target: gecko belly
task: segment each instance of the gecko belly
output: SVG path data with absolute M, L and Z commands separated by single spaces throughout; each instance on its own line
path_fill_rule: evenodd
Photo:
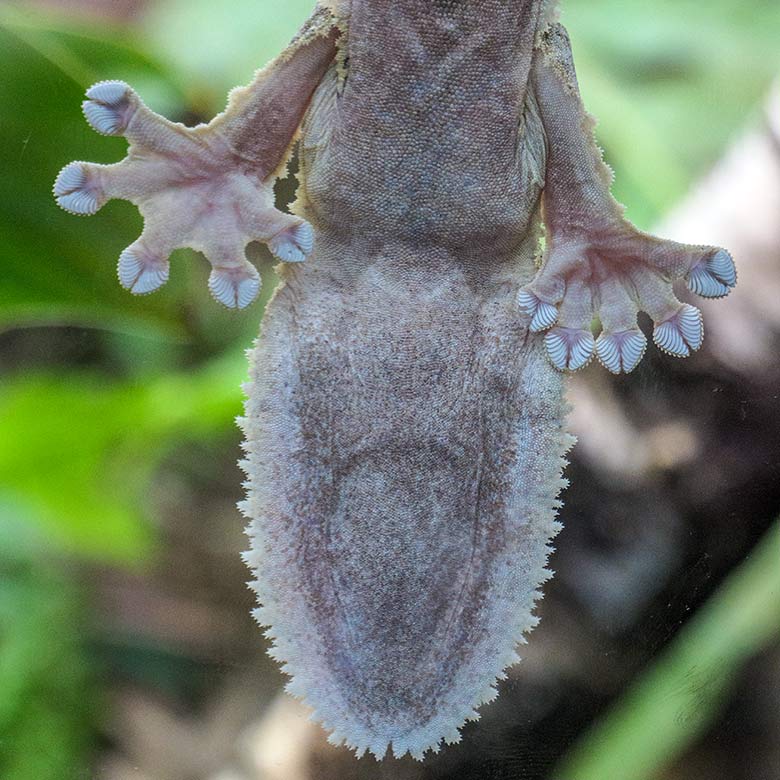
M 349 282 L 349 296 L 321 282 L 312 265 L 295 271 L 269 305 L 254 353 L 244 425 L 248 497 L 243 507 L 250 520 L 251 551 L 247 555 L 261 606 L 256 615 L 274 640 L 274 654 L 292 677 L 288 690 L 304 698 L 336 742 L 383 757 L 389 745 L 398 757 L 408 751 L 417 757 L 443 740 L 456 741 L 465 719 L 476 717 L 474 708 L 494 697 L 496 678 L 516 659 L 515 645 L 536 622 L 531 609 L 545 578 L 549 542 L 559 528 L 554 518 L 567 437 L 562 428 L 564 413 L 560 375 L 548 366 L 537 339 L 529 338 L 513 303 L 513 292 L 503 287 L 477 295 L 459 274 L 407 271 L 377 262 Z

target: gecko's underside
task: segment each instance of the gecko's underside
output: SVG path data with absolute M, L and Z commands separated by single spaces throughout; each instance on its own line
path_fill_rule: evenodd
M 110 196 L 133 200 L 147 219 L 143 235 L 120 257 L 119 280 L 135 293 L 151 292 L 167 279 L 169 253 L 181 245 L 204 250 L 213 267 L 208 285 L 219 302 L 245 308 L 259 291 L 259 276 L 243 255 L 247 242 L 262 239 L 286 265 L 253 353 L 244 419 L 250 552 L 259 602 L 257 617 L 274 639 L 273 654 L 292 678 L 287 688 L 310 704 L 334 741 L 383 757 L 388 750 L 417 757 L 459 737 L 459 727 L 496 694 L 495 682 L 516 659 L 515 646 L 534 625 L 533 606 L 545 579 L 566 447 L 562 371 L 580 368 L 595 355 L 613 373 L 633 370 L 647 346 L 635 316 L 640 309 L 652 316 L 657 346 L 683 357 L 702 343 L 699 311 L 677 300 L 671 286 L 681 278 L 699 295 L 721 298 L 737 282 L 732 260 L 723 249 L 665 242 L 635 230 L 609 193 L 611 177 L 592 138 L 592 122 L 580 103 L 567 36 L 542 0 L 395 0 L 332 0 L 317 10 L 288 49 L 246 88 L 233 92 L 226 111 L 208 125 L 188 129 L 155 115 L 121 82 L 103 82 L 88 91 L 84 114 L 98 131 L 128 136 L 129 156 L 115 167 L 72 162 L 54 184 L 59 203 L 75 213 L 94 213 Z M 301 189 L 292 216 L 273 208 L 272 186 L 300 135 Z M 539 272 L 536 268 L 542 216 L 546 241 Z M 602 331 L 594 340 L 591 323 L 598 317 Z

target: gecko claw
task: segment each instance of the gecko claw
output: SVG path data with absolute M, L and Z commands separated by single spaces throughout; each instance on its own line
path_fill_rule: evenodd
M 603 366 L 613 374 L 628 373 L 634 370 L 644 355 L 647 345 L 647 340 L 643 333 L 637 329 L 611 333 L 602 332 L 595 344 L 596 355 Z
M 87 100 L 82 103 L 82 109 L 87 121 L 96 132 L 109 136 L 122 135 L 130 122 L 135 106 L 131 98 L 134 94 L 133 90 L 123 81 L 101 81 L 89 88 L 86 93 Z
M 208 287 L 214 299 L 228 308 L 237 309 L 243 309 L 250 305 L 258 296 L 261 286 L 261 282 L 258 271 L 248 263 L 244 266 L 236 268 L 214 268 L 209 276 Z
M 163 259 L 145 256 L 140 249 L 131 246 L 124 250 L 120 256 L 117 269 L 120 284 L 134 294 L 143 295 L 156 291 L 168 281 L 170 267 L 167 258 Z
M 733 260 L 728 252 L 721 249 L 708 258 L 702 260 L 694 266 L 687 276 L 686 281 L 688 288 L 693 292 L 705 298 L 721 298 L 727 296 L 737 283 L 737 273 Z
M 547 333 L 545 337 L 545 344 L 549 358 L 554 366 L 559 370 L 577 371 L 587 365 L 593 356 L 595 345 L 592 333 L 588 330 L 560 327 L 556 327 Z
M 527 290 L 522 290 L 518 293 L 517 300 L 519 306 L 527 315 L 531 317 L 531 322 L 529 328 L 531 332 L 540 332 L 546 330 L 554 325 L 558 318 L 558 313 L 557 309 L 554 305 L 544 302 L 533 293 Z
M 72 162 L 65 166 L 60 172 L 55 182 L 53 190 L 58 205 L 67 212 L 77 215 L 93 215 L 103 206 L 107 199 L 99 186 L 90 181 L 90 177 L 85 163 L 79 162 Z
M 701 312 L 694 306 L 684 304 L 674 316 L 663 322 L 656 325 L 652 339 L 661 350 L 671 355 L 679 357 L 688 357 L 690 353 L 699 349 L 703 340 L 703 328 Z
M 268 241 L 268 246 L 270 250 L 276 257 L 285 262 L 300 262 L 304 261 L 313 248 L 314 238 L 312 226 L 307 222 L 303 222 L 280 232 Z

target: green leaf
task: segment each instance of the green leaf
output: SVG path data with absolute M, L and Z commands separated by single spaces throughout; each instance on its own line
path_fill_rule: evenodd
M 0 190 L 0 329 L 41 324 L 78 324 L 149 339 L 206 345 L 212 355 L 237 341 L 246 343 L 255 335 L 262 305 L 272 291 L 271 256 L 264 247 L 250 246 L 250 258 L 260 265 L 265 287 L 262 302 L 239 316 L 213 303 L 207 292 L 208 267 L 202 256 L 184 249 L 172 255 L 171 281 L 155 295 L 140 299 L 121 288 L 115 275 L 119 253 L 137 237 L 143 223 L 134 205 L 112 200 L 93 218 L 70 216 L 58 208 L 50 191 L 58 171 L 74 158 L 106 163 L 120 160 L 126 152 L 125 140 L 98 136 L 87 126 L 80 109 L 84 88 L 99 79 L 118 78 L 131 82 L 153 108 L 175 119 L 184 110 L 180 91 L 173 88 L 177 77 L 145 53 L 146 42 L 124 29 L 75 27 L 70 23 L 0 5 L 0 70 L 15 77 L 0 80 Z
M 145 40 L 152 51 L 175 72 L 185 74 L 190 87 L 190 98 L 195 104 L 208 110 L 221 110 L 225 105 L 227 91 L 237 85 L 250 82 L 254 72 L 280 53 L 314 8 L 314 0 L 287 0 L 283 3 L 266 0 L 231 0 L 229 14 L 222 5 L 211 0 L 166 0 L 151 5 L 142 21 Z
M 40 375 L 12 380 L 0 388 L 0 419 L 4 420 L 0 454 L 0 511 L 14 509 L 43 530 L 51 541 L 80 555 L 130 562 L 148 550 L 151 544 L 149 485 L 156 465 L 174 443 L 189 439 L 212 436 L 232 430 L 231 421 L 241 410 L 239 384 L 246 371 L 243 355 L 231 355 L 196 372 L 174 374 L 136 383 L 111 383 L 97 376 L 77 374 L 65 376 Z
M 651 5 L 621 0 L 565 0 L 562 17 L 571 34 L 582 94 L 588 108 L 599 120 L 597 134 L 616 173 L 615 195 L 628 206 L 628 213 L 641 227 L 650 228 L 720 156 L 728 141 L 745 127 L 746 119 L 759 116 L 760 104 L 780 67 L 780 4 L 773 2 L 744 3 L 737 0 L 715 0 L 704 7 L 698 0 L 659 0 Z

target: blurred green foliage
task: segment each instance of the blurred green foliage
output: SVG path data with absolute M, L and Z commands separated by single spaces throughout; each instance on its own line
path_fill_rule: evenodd
M 584 100 L 599 122 L 597 134 L 616 173 L 615 196 L 627 206 L 627 214 L 642 228 L 649 229 L 686 191 L 693 180 L 702 175 L 718 159 L 729 139 L 749 121 L 758 117 L 768 87 L 780 69 L 780 4 L 772 0 L 716 0 L 703 4 L 697 0 L 658 0 L 650 4 L 620 0 L 562 0 L 564 22 L 569 26 Z
M 229 7 L 211 0 L 161 0 L 128 29 L 30 10 L 22 3 L 0 2 L 0 205 L 0 332 L 42 326 L 72 325 L 98 329 L 117 370 L 115 375 L 81 369 L 17 370 L 0 379 L 0 533 L 3 537 L 0 575 L 0 775 L 6 780 L 58 780 L 77 775 L 87 741 L 88 663 L 77 630 L 82 597 L 64 573 L 46 563 L 51 550 L 89 559 L 136 564 L 154 544 L 154 508 L 149 489 L 159 460 L 179 441 L 238 435 L 231 420 L 240 410 L 239 382 L 245 371 L 241 350 L 250 345 L 273 282 L 266 251 L 255 251 L 265 282 L 262 303 L 239 317 L 220 309 L 207 295 L 205 262 L 191 251 L 174 254 L 171 282 L 156 295 L 138 300 L 121 289 L 116 281 L 115 258 L 140 232 L 141 220 L 131 205 L 114 202 L 89 221 L 68 215 L 56 208 L 50 189 L 58 170 L 73 158 L 112 163 L 124 155 L 124 141 L 94 136 L 78 110 L 86 86 L 99 79 L 120 78 L 133 84 L 153 108 L 175 119 L 201 122 L 223 108 L 227 89 L 251 79 L 253 70 L 276 53 L 305 17 L 312 0 L 230 0 Z M 617 174 L 616 194 L 640 226 L 649 227 L 721 153 L 730 138 L 753 116 L 780 63 L 780 5 L 774 0 L 714 0 L 704 6 L 697 0 L 659 0 L 651 5 L 623 0 L 567 0 L 563 18 L 571 30 L 585 101 L 600 121 L 598 135 Z
M 96 695 L 93 664 L 85 648 L 83 596 L 62 568 L 54 565 L 42 552 L 45 548 L 39 534 L 24 522 L 24 512 L 14 513 L 13 508 L 6 505 L 0 508 L 0 637 L 0 776 L 5 780 L 66 780 L 77 775 L 87 776 Z
M 0 472 L 6 482 L 4 498 L 23 503 L 32 520 L 45 529 L 47 537 L 61 549 L 103 559 L 128 562 L 147 549 L 151 540 L 143 517 L 151 510 L 145 496 L 154 469 L 171 442 L 217 435 L 225 431 L 238 409 L 238 391 L 243 371 L 240 360 L 231 354 L 194 372 L 166 374 L 142 381 L 108 383 L 89 374 L 73 373 L 66 376 L 30 375 L 0 390 L 0 418 L 3 422 L 3 445 L 0 449 Z

